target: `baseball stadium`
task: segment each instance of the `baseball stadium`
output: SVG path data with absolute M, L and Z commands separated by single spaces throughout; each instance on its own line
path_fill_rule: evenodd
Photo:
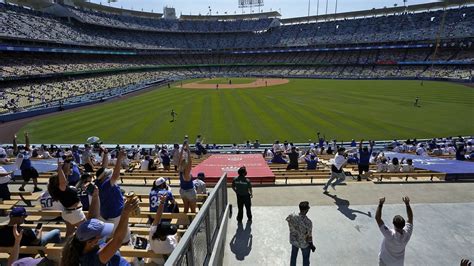
M 378 0 L 281 0 L 184 1 L 76 0 L 0 0 L 0 235 L 0 265 L 384 265 L 472 265 L 474 245 L 474 185 L 474 0 Z

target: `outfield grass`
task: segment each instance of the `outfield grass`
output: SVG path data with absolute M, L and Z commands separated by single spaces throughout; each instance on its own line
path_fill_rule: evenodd
M 205 84 L 228 84 L 230 79 L 231 81 L 232 79 L 232 84 L 246 84 L 251 83 L 256 81 L 256 78 L 214 78 L 212 79 L 199 81 L 198 83 Z
M 198 134 L 204 135 L 208 143 L 241 143 L 248 139 L 253 140 L 258 138 L 262 142 L 272 142 L 276 139 L 303 142 L 314 139 L 318 130 L 327 137 L 340 140 L 361 139 L 425 138 L 439 136 L 464 135 L 474 135 L 474 124 L 471 120 L 474 116 L 474 89 L 463 85 L 441 82 L 425 82 L 423 87 L 416 81 L 361 81 L 339 80 L 310 80 L 296 79 L 287 84 L 266 88 L 226 90 L 190 90 L 177 87 L 161 88 L 122 101 L 91 107 L 80 111 L 56 115 L 30 123 L 19 131 L 30 131 L 33 143 L 83 143 L 88 136 L 97 135 L 107 143 L 166 143 L 181 142 L 186 133 L 193 139 Z M 178 114 L 176 121 L 171 123 L 170 112 L 173 108 Z M 420 96 L 420 107 L 413 107 L 414 98 Z

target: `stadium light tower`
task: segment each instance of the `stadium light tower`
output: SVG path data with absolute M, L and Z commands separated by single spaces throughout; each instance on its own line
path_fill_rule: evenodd
M 254 7 L 258 7 L 260 13 L 260 8 L 264 6 L 264 0 L 238 0 L 238 7 L 243 9 L 242 10 L 242 12 L 245 7 L 249 7 L 250 8 L 250 12 L 248 13 L 252 13 L 252 8 Z
M 309 21 L 310 12 L 311 0 L 308 0 L 308 19 Z

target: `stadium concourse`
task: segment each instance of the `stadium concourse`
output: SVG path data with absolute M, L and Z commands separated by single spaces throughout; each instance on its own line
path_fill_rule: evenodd
M 0 232 L 0 264 L 15 265 L 296 265 L 304 264 L 339 265 L 459 265 L 463 259 L 474 260 L 473 208 L 474 152 L 473 128 L 471 123 L 474 52 L 474 2 L 469 0 L 439 1 L 423 4 L 283 19 L 278 11 L 242 15 L 170 17 L 166 14 L 127 10 L 80 0 L 5 0 L 0 3 Z M 386 140 L 402 131 L 406 141 Z M 293 137 L 295 142 L 277 140 L 283 133 Z M 209 140 L 223 139 L 222 144 L 212 144 L 203 135 L 209 130 Z M 332 136 L 344 131 L 346 141 L 334 140 Z M 259 139 L 239 144 L 250 136 Z M 379 140 L 370 142 L 368 136 L 377 136 Z

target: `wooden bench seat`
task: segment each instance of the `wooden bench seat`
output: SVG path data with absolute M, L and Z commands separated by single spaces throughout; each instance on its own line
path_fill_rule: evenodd
M 400 179 L 406 178 L 405 179 L 405 181 L 408 181 L 409 176 L 410 177 L 416 180 L 417 178 L 422 177 L 429 177 L 432 182 L 434 177 L 438 178 L 440 181 L 445 179 L 446 173 L 428 172 L 422 172 L 402 173 L 379 173 L 373 172 L 372 174 L 371 172 L 371 177 L 377 178 L 379 182 L 382 182 L 384 178 L 391 179 L 392 177 L 396 177 Z
M 20 246 L 20 254 L 24 254 L 35 255 L 40 253 L 38 252 L 43 252 L 50 259 L 59 262 L 60 260 L 62 251 L 64 247 L 64 244 L 48 244 L 45 246 Z M 150 250 L 140 250 L 130 246 L 123 246 L 120 248 L 120 252 L 123 257 L 146 258 L 163 258 L 163 255 L 154 253 Z M 11 252 L 11 247 L 0 247 L 0 253 L 7 254 Z M 4 254 L 2 257 L 6 257 Z

